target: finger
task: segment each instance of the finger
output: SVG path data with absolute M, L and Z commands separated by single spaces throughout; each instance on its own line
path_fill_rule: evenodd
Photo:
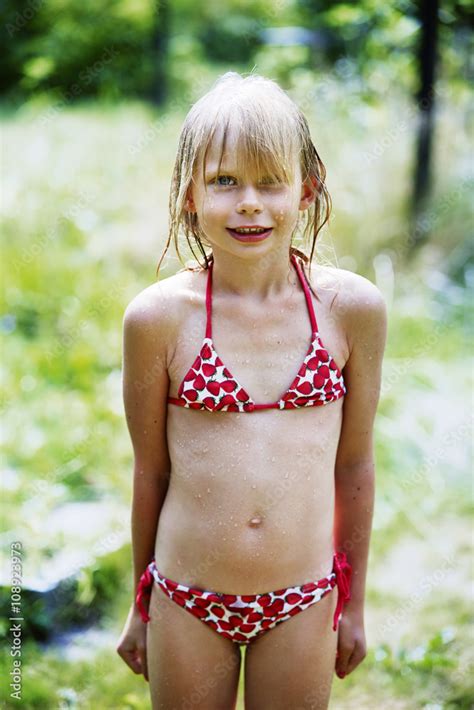
M 346 674 L 350 673 L 363 661 L 366 656 L 366 649 L 364 645 L 357 641 L 354 650 L 349 659 Z
M 147 681 L 149 680 L 148 675 L 147 660 L 146 647 L 138 647 L 138 653 L 140 661 L 141 669 L 141 671 Z
M 339 642 L 337 651 L 336 660 L 336 666 L 335 666 L 338 677 L 343 678 L 348 672 L 348 664 L 354 649 L 354 645 L 349 645 Z
M 132 669 L 135 674 L 141 674 L 141 665 L 140 660 L 137 656 L 136 651 L 127 649 L 120 648 L 122 649 L 117 649 L 117 651 L 120 656 L 128 666 Z

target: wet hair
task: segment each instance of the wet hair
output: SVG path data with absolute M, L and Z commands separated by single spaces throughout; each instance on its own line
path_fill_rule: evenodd
M 292 237 L 290 252 L 299 256 L 310 268 L 318 234 L 329 219 L 332 203 L 325 183 L 326 169 L 313 143 L 305 116 L 284 90 L 273 80 L 254 74 L 243 76 L 235 72 L 227 72 L 216 81 L 210 91 L 194 104 L 185 119 L 180 136 L 169 196 L 169 233 L 167 242 L 157 267 L 157 274 L 172 240 L 181 263 L 179 240 L 181 229 L 200 268 L 184 268 L 190 271 L 208 269 L 213 252 L 205 249 L 206 236 L 199 224 L 197 214 L 184 210 L 189 188 L 200 167 L 205 172 L 207 154 L 213 140 L 221 140 L 219 163 L 220 168 L 228 134 L 231 129 L 237 127 L 236 166 L 243 174 L 256 173 L 258 177 L 265 176 L 287 183 L 292 183 L 295 157 L 299 157 L 302 182 L 310 177 L 316 189 L 316 199 L 308 208 L 300 213 Z M 301 233 L 299 240 L 311 242 L 310 257 L 293 245 L 293 240 Z M 203 265 L 192 248 L 196 246 L 204 260 Z

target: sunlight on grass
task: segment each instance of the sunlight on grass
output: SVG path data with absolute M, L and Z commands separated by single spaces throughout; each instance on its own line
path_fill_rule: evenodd
M 89 104 L 51 114 L 47 107 L 4 118 L 5 171 L 3 211 L 5 272 L 1 321 L 7 367 L 2 368 L 5 526 L 26 543 L 26 572 L 37 580 L 41 567 L 69 559 L 70 571 L 80 571 L 69 609 L 98 605 L 100 617 L 78 635 L 42 648 L 31 638 L 25 646 L 24 708 L 149 708 L 148 685 L 126 667 L 113 650 L 131 601 L 131 554 L 129 540 L 132 452 L 124 417 L 121 390 L 121 328 L 124 309 L 133 296 L 154 281 L 157 260 L 166 239 L 169 182 L 184 108 L 160 115 L 137 102 L 107 109 Z M 365 275 L 382 289 L 389 306 L 389 333 L 375 437 L 377 496 L 368 580 L 366 621 L 370 655 L 352 676 L 334 682 L 334 708 L 373 708 L 374 696 L 379 707 L 443 709 L 472 707 L 467 629 L 472 601 L 469 597 L 470 463 L 469 437 L 472 421 L 466 394 L 473 387 L 469 345 L 472 332 L 472 311 L 466 295 L 468 272 L 462 264 L 469 217 L 465 157 L 456 130 L 463 131 L 455 112 L 440 108 L 437 164 L 444 167 L 436 176 L 431 241 L 409 266 L 399 245 L 405 226 L 404 208 L 410 171 L 412 131 L 407 129 L 377 157 L 373 151 L 408 107 L 388 100 L 384 106 L 362 106 L 356 98 L 308 105 L 307 109 L 317 144 L 328 167 L 328 183 L 335 202 L 333 224 L 318 243 L 319 257 Z M 392 280 L 377 279 L 376 257 L 383 253 L 392 272 Z M 34 605 L 35 633 L 47 632 L 48 618 Z M 87 537 L 88 561 L 81 572 L 80 552 Z M 178 264 L 170 259 L 164 266 L 162 279 Z M 242 672 L 238 708 L 243 708 L 243 676 Z M 307 90 L 303 82 L 297 96 L 304 102 Z M 440 209 L 443 199 L 451 209 Z

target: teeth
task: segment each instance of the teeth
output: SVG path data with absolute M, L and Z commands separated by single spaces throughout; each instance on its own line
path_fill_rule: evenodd
M 245 234 L 256 233 L 262 233 L 268 230 L 264 229 L 258 228 L 239 228 L 234 230 L 235 231 L 239 233 Z

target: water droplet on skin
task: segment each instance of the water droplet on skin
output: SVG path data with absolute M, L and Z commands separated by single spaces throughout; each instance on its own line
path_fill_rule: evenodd
M 197 497 L 200 498 L 201 498 L 201 494 L 197 494 Z
M 234 527 L 237 527 L 239 525 L 236 523 L 234 523 Z
M 287 472 L 284 476 L 285 480 L 286 479 L 290 476 L 289 475 Z
M 272 458 L 271 456 L 271 460 L 273 463 L 276 459 L 277 458 L 273 456 Z
M 208 488 L 207 491 L 208 494 L 212 491 Z
M 256 484 L 253 484 L 252 487 L 252 489 L 256 489 Z
M 310 480 L 310 476 L 307 476 L 307 480 Z
M 245 474 L 243 477 L 244 482 L 246 479 L 247 481 L 247 477 Z

